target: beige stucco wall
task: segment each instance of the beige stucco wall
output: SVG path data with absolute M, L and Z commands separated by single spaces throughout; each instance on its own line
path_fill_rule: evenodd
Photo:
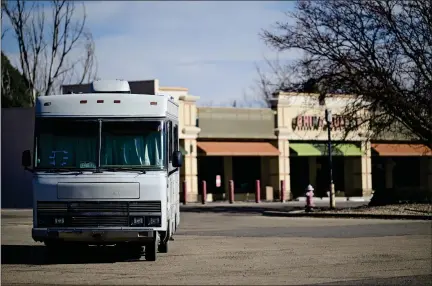
M 328 108 L 332 111 L 333 117 L 336 117 L 343 112 L 346 105 L 350 103 L 351 99 L 346 97 L 330 98 L 326 100 L 326 104 L 324 106 L 320 106 L 316 96 L 310 95 L 286 93 L 282 93 L 276 97 L 277 105 L 277 128 L 290 140 L 314 140 L 327 141 L 327 132 L 325 128 L 320 128 L 317 130 L 313 128 L 294 128 L 293 123 L 298 116 L 316 116 L 323 120 L 325 126 L 325 109 Z M 363 128 L 347 135 L 346 141 L 361 141 L 365 139 L 364 135 L 366 130 Z M 344 140 L 344 131 L 342 126 L 338 128 L 332 128 L 332 140 Z

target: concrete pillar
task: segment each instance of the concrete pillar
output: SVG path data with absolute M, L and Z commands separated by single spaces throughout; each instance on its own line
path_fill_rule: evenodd
M 289 140 L 292 135 L 292 115 L 290 112 L 291 102 L 287 102 L 287 97 L 281 98 L 279 94 L 275 94 L 275 97 L 272 102 L 272 108 L 275 113 L 275 128 L 274 130 L 277 137 L 277 143 L 278 149 L 280 153 L 278 157 L 278 170 L 277 189 L 280 189 L 280 184 L 282 180 L 285 182 L 285 192 L 284 196 L 287 201 L 293 199 L 291 191 L 290 170 L 290 159 Z M 275 177 L 271 176 L 272 185 L 274 185 Z M 269 161 L 272 163 L 272 160 Z
M 372 173 L 371 156 L 371 146 L 370 141 L 362 141 L 361 144 L 361 149 L 362 153 L 361 160 L 361 165 L 362 187 L 362 196 L 370 196 L 372 193 L 372 176 L 371 171 Z
M 199 97 L 188 95 L 183 95 L 179 97 L 179 125 L 181 129 L 179 136 L 180 139 L 184 139 L 184 147 L 187 152 L 184 159 L 184 177 L 187 184 L 187 202 L 194 202 L 198 201 L 198 179 L 197 156 L 197 139 L 200 129 L 196 125 L 197 110 L 196 106 L 196 102 L 199 98 Z
M 285 198 L 288 199 L 292 199 L 291 187 L 290 180 L 290 168 L 289 147 L 289 141 L 285 139 L 279 139 L 278 142 L 278 148 L 280 153 L 279 158 L 279 182 L 283 180 L 285 181 Z
M 197 156 L 197 148 L 195 139 L 185 139 L 185 146 L 188 153 L 185 157 L 185 178 L 187 185 L 187 192 L 188 190 L 187 198 L 188 202 L 193 202 L 198 200 L 198 189 Z
M 224 172 L 223 177 L 225 194 L 225 198 L 228 199 L 229 197 L 229 180 L 233 180 L 232 158 L 231 156 L 228 156 L 224 157 Z
M 385 183 L 386 189 L 390 189 L 393 188 L 393 169 L 395 164 L 393 160 L 389 157 L 385 159 L 385 168 L 384 166 L 385 172 Z

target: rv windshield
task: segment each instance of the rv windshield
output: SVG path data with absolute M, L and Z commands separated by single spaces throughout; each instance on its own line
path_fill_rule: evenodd
M 96 167 L 98 132 L 98 121 L 89 121 L 65 119 L 47 118 L 40 118 L 36 120 L 36 135 L 35 164 L 36 168 L 63 169 L 91 169 Z
M 164 156 L 162 140 L 162 122 L 134 121 L 104 121 L 102 125 L 102 138 L 101 161 L 101 168 L 120 167 L 140 168 L 145 167 L 149 167 L 164 168 Z
M 136 168 L 141 169 L 164 168 L 164 157 L 162 122 L 111 120 L 102 120 L 101 149 L 98 148 L 99 130 L 99 123 L 97 119 L 87 120 L 44 118 L 38 118 L 36 124 L 36 131 L 35 168 L 40 169 L 95 169 L 98 164 L 98 152 L 100 152 L 100 161 L 102 170 L 106 168 Z

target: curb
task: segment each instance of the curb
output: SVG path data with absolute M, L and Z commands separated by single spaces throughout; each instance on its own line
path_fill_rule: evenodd
M 374 214 L 348 213 L 330 213 L 314 212 L 310 213 L 302 212 L 292 212 L 270 211 L 263 212 L 263 216 L 284 217 L 305 217 L 328 218 L 358 218 L 373 219 L 406 220 L 432 220 L 432 215 L 396 215 Z
M 368 202 L 370 201 L 372 197 L 370 196 L 366 197 L 335 197 L 335 202 Z M 314 201 L 327 202 L 331 201 L 329 197 L 323 197 L 321 198 L 317 197 L 313 197 Z M 301 202 L 305 202 L 306 201 L 306 197 L 298 197 L 295 201 Z

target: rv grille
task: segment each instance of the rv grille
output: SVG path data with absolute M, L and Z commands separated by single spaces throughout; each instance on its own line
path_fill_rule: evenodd
M 37 202 L 38 225 L 42 227 L 61 226 L 59 225 L 54 225 L 55 218 L 64 218 L 64 223 L 61 227 L 78 227 L 119 226 L 129 226 L 130 216 L 143 215 L 143 216 L 154 215 L 161 215 L 161 201 L 131 201 L 127 202 L 99 201 L 74 202 Z
M 129 220 L 127 216 L 106 216 L 86 217 L 73 216 L 69 218 L 69 222 L 67 222 L 68 226 L 73 227 L 107 227 L 124 226 L 128 226 L 129 224 Z

